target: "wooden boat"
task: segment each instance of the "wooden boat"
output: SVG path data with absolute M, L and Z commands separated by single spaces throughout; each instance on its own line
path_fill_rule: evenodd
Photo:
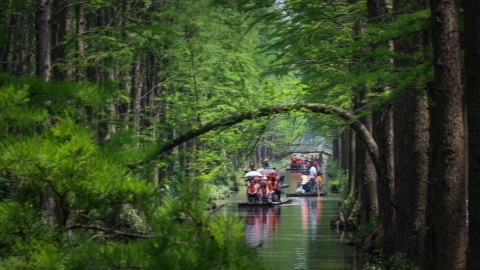
M 241 207 L 269 207 L 274 206 L 291 203 L 293 201 L 290 197 L 290 199 L 282 199 L 282 200 L 278 202 L 262 203 L 250 203 L 246 202 L 238 203 L 238 206 Z
M 324 196 L 328 193 L 325 191 L 320 191 L 319 194 L 316 192 L 298 193 L 290 193 L 286 194 L 286 197 L 318 197 L 320 194 L 320 196 Z

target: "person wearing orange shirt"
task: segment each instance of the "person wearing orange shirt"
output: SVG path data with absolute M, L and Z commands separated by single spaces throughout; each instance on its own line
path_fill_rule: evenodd
M 297 158 L 295 154 L 291 155 L 291 164 L 290 166 L 292 169 L 297 168 Z
M 278 201 L 279 195 L 280 192 L 278 188 L 277 177 L 278 176 L 276 173 L 273 173 L 269 174 L 267 182 L 267 187 L 269 191 L 269 199 L 272 201 Z M 275 195 L 277 196 L 274 196 Z
M 264 179 L 263 177 L 260 185 L 258 189 L 258 194 L 261 202 L 271 202 L 270 198 L 269 200 L 270 192 L 270 191 L 267 186 L 267 181 L 265 180 L 268 180 L 266 177 Z
M 321 172 L 318 172 L 316 176 L 316 180 L 318 189 L 320 191 L 322 191 L 323 183 L 323 176 Z
M 258 199 L 257 191 L 258 187 L 258 184 L 256 184 L 255 180 L 251 180 L 249 186 L 248 184 L 246 192 L 247 196 L 247 202 L 250 203 L 255 203 Z

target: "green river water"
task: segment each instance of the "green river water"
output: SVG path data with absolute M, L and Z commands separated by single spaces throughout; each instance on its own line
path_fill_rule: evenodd
M 238 207 L 237 203 L 246 201 L 245 187 L 241 187 L 239 192 L 231 193 L 230 197 L 223 202 L 227 204 L 215 213 L 224 215 L 231 214 L 237 215 L 245 221 L 246 241 L 253 246 L 262 245 L 258 248 L 260 254 L 266 263 L 279 270 L 307 269 L 362 269 L 358 261 L 355 248 L 345 244 L 354 236 L 350 233 L 337 231 L 331 228 L 330 222 L 338 217 L 339 209 L 338 203 L 342 200 L 340 196 L 335 194 L 328 194 L 324 197 L 304 198 L 294 198 L 291 204 L 269 207 Z M 283 189 L 282 199 L 288 193 L 292 192 L 296 189 L 300 174 L 287 171 L 279 173 L 285 176 L 285 182 L 291 186 Z

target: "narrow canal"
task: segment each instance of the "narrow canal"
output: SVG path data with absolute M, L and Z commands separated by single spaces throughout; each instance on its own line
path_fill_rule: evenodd
M 245 221 L 246 241 L 253 246 L 262 246 L 258 248 L 260 254 L 266 263 L 279 270 L 308 269 L 361 269 L 361 265 L 357 265 L 357 258 L 355 248 L 345 244 L 354 236 L 346 232 L 340 232 L 331 228 L 330 222 L 338 217 L 339 209 L 338 203 L 342 200 L 339 195 L 328 194 L 324 197 L 302 198 L 293 198 L 293 203 L 270 207 L 238 207 L 237 203 L 246 201 L 245 187 L 241 187 L 239 192 L 232 193 L 226 202 L 228 204 L 215 213 L 224 215 L 231 214 L 237 215 Z M 282 170 L 279 175 L 285 175 L 285 183 L 289 184 L 289 188 L 284 188 L 282 197 L 296 189 L 300 174 Z

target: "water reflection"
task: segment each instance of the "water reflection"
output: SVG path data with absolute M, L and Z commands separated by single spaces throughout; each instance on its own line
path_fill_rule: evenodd
M 319 226 L 321 222 L 322 212 L 322 201 L 320 200 L 307 200 L 303 199 L 305 200 L 299 200 L 301 207 L 301 212 L 303 224 L 302 228 L 306 231 L 308 230 L 312 233 L 317 233 L 318 226 Z
M 268 239 L 270 237 L 278 237 L 278 233 L 279 219 L 281 208 L 279 207 L 243 207 L 238 209 L 240 214 L 245 217 L 245 221 L 246 238 L 247 242 L 253 245 L 258 245 L 263 242 L 264 239 Z

